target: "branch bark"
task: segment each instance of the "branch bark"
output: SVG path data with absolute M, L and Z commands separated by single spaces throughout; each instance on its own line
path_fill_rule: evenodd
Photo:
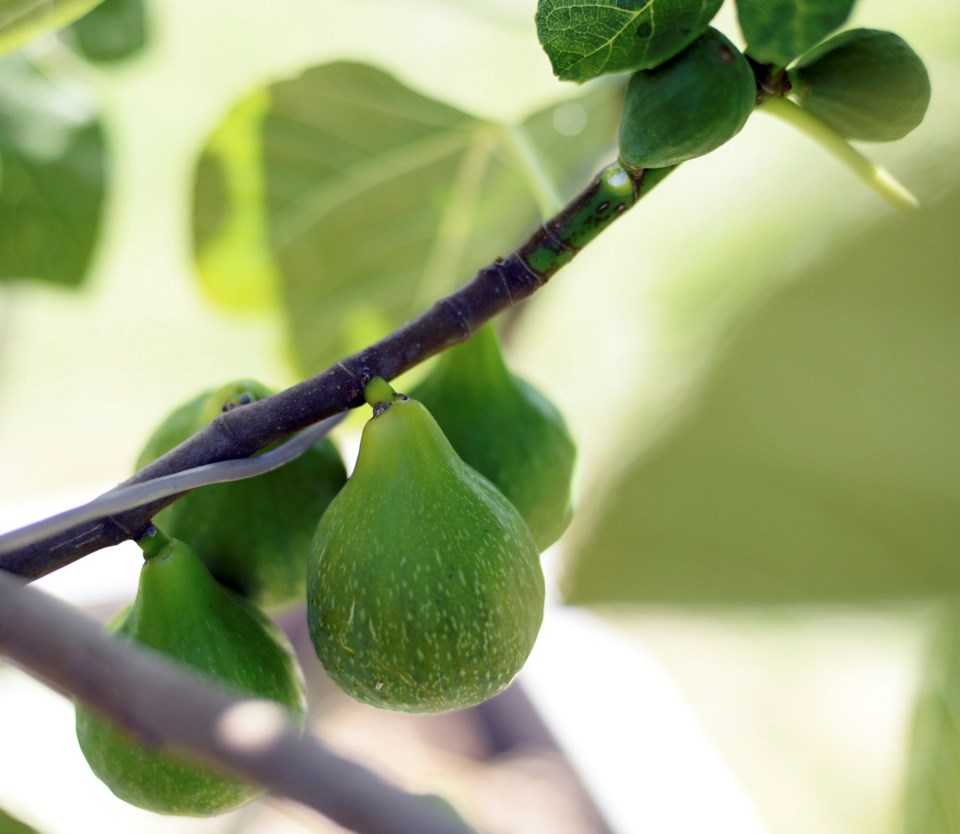
M 34 676 L 92 707 L 156 748 L 175 750 L 319 811 L 342 826 L 362 834 L 469 834 L 471 828 L 429 800 L 406 793 L 358 764 L 336 755 L 314 738 L 304 735 L 267 702 L 240 699 L 161 655 L 104 634 L 98 622 L 15 577 L 0 570 L 0 653 Z M 243 733 L 243 715 L 257 719 L 252 728 Z
M 264 400 L 224 413 L 201 431 L 121 484 L 134 484 L 206 464 L 247 456 L 324 418 L 363 404 L 363 388 L 375 375 L 390 380 L 441 351 L 463 341 L 488 320 L 533 294 L 595 237 L 665 177 L 672 169 L 628 171 L 616 162 L 600 172 L 590 185 L 508 257 L 495 259 L 460 290 L 438 301 L 430 310 L 373 345 L 341 361 L 313 377 Z M 90 553 L 144 535 L 153 516 L 180 496 L 174 495 L 113 516 L 106 516 L 23 546 L 4 546 L 0 536 L 0 569 L 31 579 L 39 578 Z

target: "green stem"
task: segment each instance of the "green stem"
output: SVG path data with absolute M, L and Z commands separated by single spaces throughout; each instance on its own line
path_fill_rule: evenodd
M 396 398 L 396 392 L 383 378 L 378 376 L 370 380 L 365 387 L 363 392 L 365 400 L 371 407 L 375 407 L 380 403 L 391 404 Z
M 502 132 L 506 142 L 519 164 L 531 190 L 532 195 L 543 218 L 551 217 L 559 211 L 564 203 L 554 180 L 544 165 L 540 154 L 536 151 L 523 125 L 502 125 Z
M 602 231 L 633 205 L 677 166 L 659 169 L 628 171 L 619 161 L 604 168 L 586 190 L 550 220 L 516 253 L 533 272 L 545 280 L 569 261 Z
M 155 527 L 151 525 L 147 533 L 136 541 L 138 545 L 144 554 L 144 558 L 149 561 L 165 553 L 172 547 L 173 541 Z
M 768 97 L 760 104 L 759 109 L 777 117 L 790 124 L 811 138 L 845 165 L 883 199 L 896 209 L 908 213 L 919 209 L 919 200 L 885 168 L 865 157 L 836 131 L 795 103 L 784 98 Z

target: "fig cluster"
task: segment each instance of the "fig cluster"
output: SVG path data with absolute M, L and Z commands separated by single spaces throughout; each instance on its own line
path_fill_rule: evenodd
M 273 700 L 301 724 L 305 713 L 303 677 L 290 645 L 262 609 L 306 601 L 308 624 L 317 655 L 332 679 L 353 698 L 385 709 L 435 713 L 474 705 L 502 691 L 521 669 L 534 644 L 542 621 L 545 589 L 539 553 L 558 539 L 570 520 L 575 447 L 559 413 L 540 393 L 507 370 L 492 326 L 443 357 L 411 397 L 396 393 L 383 379 L 372 380 L 364 393 L 374 412 L 364 428 L 355 469 L 349 481 L 336 447 L 326 439 L 293 463 L 253 479 L 197 489 L 156 516 L 156 527 L 140 543 L 146 554 L 135 601 L 108 628 L 115 636 L 161 653 L 242 696 Z M 158 813 L 206 816 L 230 810 L 259 795 L 259 789 L 138 739 L 82 705 L 77 705 L 77 733 L 82 751 L 95 774 L 121 799 Z M 175 410 L 151 435 L 137 463 L 143 467 L 228 410 L 246 407 L 271 393 L 255 380 L 239 380 L 198 396 Z
M 758 37 L 744 55 L 729 39 L 713 28 L 709 28 L 675 56 L 653 67 L 635 71 L 627 84 L 619 132 L 620 161 L 629 171 L 668 168 L 710 152 L 739 133 L 757 103 L 768 95 L 787 96 L 844 138 L 871 141 L 889 141 L 901 138 L 918 126 L 925 116 L 931 93 L 929 77 L 921 59 L 903 39 L 891 32 L 869 29 L 854 29 L 831 36 L 783 66 L 767 65 L 750 57 L 754 48 L 761 55 L 773 48 Z M 781 36 L 775 31 L 768 34 L 775 39 Z

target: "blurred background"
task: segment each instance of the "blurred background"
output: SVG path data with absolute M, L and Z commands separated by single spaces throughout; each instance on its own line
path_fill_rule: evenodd
M 569 533 L 544 557 L 553 595 L 541 638 L 516 687 L 487 706 L 458 715 L 410 718 L 354 705 L 334 691 L 309 653 L 299 611 L 280 618 L 304 655 L 319 736 L 417 791 L 442 794 L 485 831 L 829 834 L 960 833 L 960 643 L 953 600 L 960 588 L 960 9 L 955 0 L 924 0 L 922 10 L 890 0 L 859 0 L 848 25 L 893 30 L 909 42 L 929 68 L 934 93 L 926 121 L 904 140 L 862 148 L 902 180 L 924 206 L 915 216 L 901 217 L 805 137 L 761 112 L 724 148 L 681 167 L 505 323 L 509 363 L 559 405 L 580 448 L 578 511 Z M 614 152 L 622 78 L 578 87 L 556 81 L 535 37 L 533 0 L 353 0 L 262 0 L 151 3 L 107 0 L 96 12 L 0 63 L 0 531 L 89 499 L 127 476 L 148 434 L 171 409 L 201 391 L 243 376 L 286 387 L 377 338 L 518 245 L 544 210 L 576 193 Z M 206 822 L 163 818 L 123 805 L 91 775 L 75 744 L 72 704 L 15 669 L 0 665 L 0 806 L 43 832 L 75 832 L 78 820 L 94 820 L 102 832 L 336 831 L 298 807 L 270 800 Z M 124 546 L 97 553 L 40 583 L 105 620 L 135 594 L 140 551 Z M 334 435 L 350 464 L 362 422 L 358 414 Z M 742 46 L 733 8 L 727 3 L 714 24 Z M 287 157 L 304 149 L 302 177 L 283 180 Z M 30 253 L 12 243 L 16 240 L 54 241 Z

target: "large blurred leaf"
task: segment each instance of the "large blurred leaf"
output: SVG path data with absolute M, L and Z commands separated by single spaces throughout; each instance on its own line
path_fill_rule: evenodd
M 112 62 L 128 58 L 143 50 L 147 39 L 147 21 L 144 0 L 103 0 L 96 8 L 76 21 L 62 33 L 65 40 L 85 58 L 95 62 Z
M 38 35 L 61 28 L 86 13 L 102 0 L 0 0 L 0 55 L 16 50 Z
M 925 665 L 920 689 L 915 706 L 908 758 L 904 801 L 903 834 L 960 834 L 960 690 L 960 606 L 954 601 L 945 609 L 937 627 Z
M 63 285 L 77 285 L 85 278 L 98 234 L 105 187 L 105 142 L 97 112 L 90 98 L 67 79 L 48 79 L 16 55 L 0 63 L 0 279 L 36 278 Z
M 0 834 L 37 834 L 36 830 L 8 814 L 2 809 L 0 809 Z
M 568 599 L 578 602 L 618 601 L 729 603 L 864 601 L 960 590 L 960 318 L 960 195 L 959 191 L 935 210 L 886 224 L 841 251 L 831 252 L 801 281 L 775 294 L 739 329 L 685 422 L 653 452 L 634 463 L 594 508 L 597 515 L 589 533 L 578 543 L 568 582 Z
M 201 161 L 196 182 L 194 227 L 201 281 L 215 299 L 230 306 L 252 309 L 271 298 L 270 282 L 279 281 L 279 296 L 288 318 L 294 352 L 305 372 L 315 371 L 417 313 L 497 256 L 515 247 L 537 218 L 532 188 L 550 191 L 550 180 L 566 195 L 584 184 L 600 153 L 612 151 L 618 115 L 619 86 L 598 86 L 592 96 L 552 107 L 511 128 L 471 116 L 413 91 L 379 70 L 359 64 L 340 63 L 313 68 L 297 78 L 271 86 L 266 97 L 254 95 L 241 103 L 216 132 Z
M 855 0 L 742 0 L 736 0 L 740 24 L 748 46 L 747 51 L 750 56 L 761 62 L 784 66 L 812 47 L 847 20 Z
M 582 82 L 604 73 L 653 68 L 677 54 L 704 32 L 722 4 L 722 0 L 539 0 L 535 17 L 539 39 L 550 60 L 555 73 L 561 79 Z
M 198 165 L 194 190 L 193 226 L 197 259 L 196 268 L 202 286 L 210 299 L 222 307 L 238 311 L 256 311 L 272 307 L 276 303 L 279 284 L 276 267 L 267 238 L 267 206 L 262 159 L 263 138 L 261 132 L 264 117 L 271 103 L 268 91 L 258 90 L 236 105 L 212 136 Z

